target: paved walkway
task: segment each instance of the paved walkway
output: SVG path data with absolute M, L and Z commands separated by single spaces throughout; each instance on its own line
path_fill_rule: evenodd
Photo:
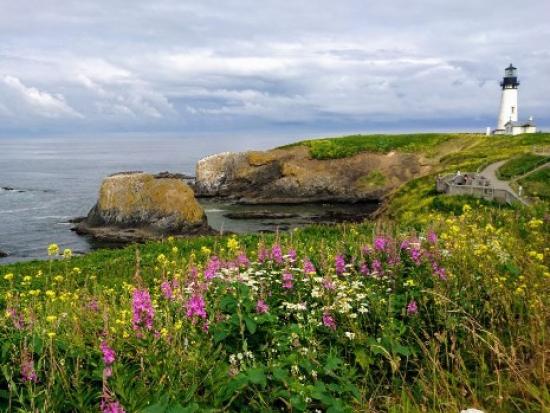
M 523 203 L 527 205 L 531 204 L 524 198 L 522 198 L 511 188 L 510 183 L 522 178 L 538 170 L 549 166 L 550 162 L 542 165 L 530 171 L 523 175 L 519 176 L 515 178 L 510 181 L 504 181 L 499 179 L 496 174 L 497 170 L 508 160 L 504 160 L 489 165 L 479 173 L 488 179 L 492 186 L 496 189 L 503 189 L 508 191 L 511 193 Z

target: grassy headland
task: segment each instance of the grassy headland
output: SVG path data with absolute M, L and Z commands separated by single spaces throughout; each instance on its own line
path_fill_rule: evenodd
M 448 412 L 474 406 L 490 412 L 541 412 L 550 409 L 548 341 L 550 318 L 549 224 L 545 206 L 504 208 L 465 198 L 445 198 L 433 193 L 433 175 L 407 182 L 388 199 L 385 219 L 361 224 L 311 227 L 277 235 L 216 236 L 171 240 L 118 250 L 98 251 L 82 257 L 57 258 L 58 246 L 50 246 L 51 260 L 0 266 L 1 343 L 0 411 L 94 411 L 165 412 L 231 411 L 424 412 Z M 529 151 L 530 145 L 550 142 L 549 133 L 512 138 L 450 135 L 412 146 L 396 143 L 403 148 L 418 148 L 440 164 L 438 172 L 468 170 Z M 361 138 L 333 144 L 358 149 Z M 364 184 L 373 185 L 384 178 L 377 174 Z

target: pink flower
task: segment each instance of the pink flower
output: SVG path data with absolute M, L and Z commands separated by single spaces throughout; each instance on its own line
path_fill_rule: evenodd
M 413 300 L 409 302 L 406 309 L 408 315 L 413 315 L 417 314 L 418 310 L 418 308 L 417 304 L 415 300 Z
M 8 307 L 6 310 L 7 313 L 11 319 L 14 327 L 18 330 L 22 330 L 25 326 L 25 323 L 23 314 L 19 313 L 16 309 L 12 307 Z
M 37 382 L 38 378 L 36 372 L 34 368 L 34 363 L 32 359 L 26 357 L 22 360 L 21 365 L 21 373 L 22 381 L 25 382 Z
M 313 264 L 309 259 L 304 259 L 304 263 L 303 270 L 305 274 L 315 274 L 316 272 L 315 266 Z
M 370 272 L 368 267 L 367 263 L 363 262 L 360 266 L 360 273 L 363 275 L 369 275 Z
M 437 239 L 437 235 L 434 231 L 430 230 L 427 235 L 427 239 L 429 243 L 434 245 L 437 244 L 438 238 Z
M 334 290 L 335 288 L 334 284 L 330 278 L 324 278 L 323 283 L 323 287 L 328 290 Z
M 365 255 L 369 255 L 371 253 L 372 249 L 368 245 L 364 245 L 361 249 L 362 253 Z
M 114 350 L 111 348 L 109 346 L 105 340 L 103 340 L 100 345 L 100 348 L 103 354 L 103 360 L 106 366 L 109 366 L 113 364 L 116 358 L 116 354 Z
M 88 302 L 87 307 L 90 311 L 94 312 L 98 312 L 99 308 L 97 299 L 93 298 L 95 299 L 92 299 Z
M 169 281 L 165 281 L 161 283 L 161 290 L 165 298 L 165 299 L 170 300 L 173 298 L 173 294 L 172 287 L 171 283 Z
M 266 313 L 269 311 L 269 307 L 266 303 L 265 301 L 260 299 L 260 300 L 257 301 L 256 308 L 256 312 L 260 314 Z
M 108 399 L 104 397 L 101 402 L 100 404 L 100 408 L 102 413 L 125 413 L 125 411 L 121 404 L 117 401 L 108 400 Z
M 373 260 L 372 265 L 372 269 L 373 273 L 380 274 L 382 273 L 382 265 L 380 261 L 378 260 Z
M 195 295 L 188 301 L 186 306 L 187 308 L 187 317 L 192 318 L 196 316 L 205 319 L 207 315 L 205 307 L 205 302 L 202 296 Z
M 288 252 L 289 262 L 293 263 L 294 262 L 296 261 L 297 255 L 296 250 L 294 249 L 289 249 Z
M 388 245 L 388 240 L 384 237 L 380 236 L 376 238 L 374 244 L 374 248 L 379 251 L 384 251 Z
M 410 251 L 410 255 L 412 260 L 416 265 L 420 265 L 421 261 L 420 260 L 422 253 L 420 249 L 416 248 L 412 248 Z
M 446 280 L 447 278 L 446 272 L 445 268 L 441 267 L 439 267 L 437 263 L 434 262 L 432 265 L 433 270 L 434 274 L 438 276 L 441 280 Z
M 282 264 L 283 262 L 283 256 L 281 247 L 277 244 L 276 244 L 272 246 L 271 255 L 272 260 L 278 264 Z
M 291 273 L 285 272 L 282 277 L 283 281 L 283 285 L 282 285 L 284 289 L 292 289 L 293 287 L 293 276 Z
M 346 265 L 344 257 L 341 255 L 337 255 L 335 258 L 335 266 L 336 274 L 338 275 L 342 275 L 345 271 L 345 265 Z
M 204 272 L 205 279 L 209 280 L 210 279 L 214 278 L 216 273 L 221 269 L 221 263 L 218 257 L 214 256 L 210 258 L 206 268 Z
M 324 313 L 322 319 L 324 327 L 325 326 L 333 330 L 336 330 L 336 324 L 335 320 L 333 316 L 327 313 Z
M 249 260 L 247 256 L 244 252 L 240 252 L 240 253 L 237 258 L 237 262 L 239 267 L 242 267 L 247 268 L 249 265 Z
M 105 367 L 103 370 L 103 376 L 106 378 L 110 378 L 112 375 L 112 369 L 109 365 L 109 367 Z
M 264 247 L 260 247 L 258 251 L 258 260 L 260 263 L 264 263 L 268 257 L 269 255 L 268 251 Z
M 146 289 L 135 289 L 133 295 L 133 315 L 132 322 L 134 330 L 138 330 L 140 327 L 144 327 L 149 330 L 151 330 L 153 326 L 154 310 L 152 306 L 149 291 Z

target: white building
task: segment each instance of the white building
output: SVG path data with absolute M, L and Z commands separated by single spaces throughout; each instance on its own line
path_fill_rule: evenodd
M 492 134 L 506 134 L 515 135 L 525 133 L 535 133 L 537 130 L 532 117 L 526 122 L 518 122 L 518 89 L 519 83 L 517 75 L 517 69 L 511 64 L 505 70 L 505 75 L 501 83 L 502 91 L 497 127 Z

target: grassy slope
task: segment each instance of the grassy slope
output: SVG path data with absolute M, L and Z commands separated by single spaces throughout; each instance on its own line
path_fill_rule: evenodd
M 360 344 L 371 349 L 366 354 L 346 349 L 341 357 L 355 353 L 364 355 L 368 360 L 350 361 L 350 370 L 341 370 L 339 375 L 350 375 L 360 388 L 363 402 L 382 410 L 403 413 L 457 411 L 469 404 L 492 406 L 493 411 L 539 411 L 550 402 L 547 385 L 529 360 L 539 366 L 540 346 L 544 347 L 544 325 L 548 325 L 544 314 L 525 307 L 527 301 L 523 295 L 505 295 L 514 291 L 520 273 L 526 276 L 528 283 L 539 283 L 542 269 L 536 258 L 528 258 L 531 249 L 541 248 L 544 243 L 528 225 L 531 214 L 542 216 L 543 210 L 519 213 L 476 206 L 476 215 L 468 225 L 460 218 L 450 222 L 441 221 L 440 230 L 452 236 L 447 242 L 451 254 L 448 264 L 455 278 L 446 290 L 437 293 L 485 327 L 468 332 L 459 325 L 449 324 L 440 333 L 445 339 L 431 337 L 422 339 L 428 346 L 419 348 L 420 359 L 378 352 L 376 344 Z M 254 251 L 259 243 L 271 244 L 277 239 L 282 244 L 296 248 L 299 254 L 308 255 L 319 264 L 319 269 L 328 273 L 335 253 L 345 251 L 356 255 L 359 243 L 372 242 L 373 233 L 385 233 L 395 237 L 412 225 L 424 230 L 450 214 L 461 215 L 465 199 L 441 197 L 433 193 L 433 176 L 413 180 L 399 189 L 387 201 L 386 216 L 399 220 L 399 224 L 384 221 L 374 225 L 313 226 L 288 234 L 238 236 L 242 249 Z M 526 152 L 534 144 L 550 144 L 550 134 L 487 138 L 480 135 L 429 135 L 353 137 L 308 143 L 314 156 L 321 158 L 347 156 L 362 150 L 388 151 L 393 150 L 420 151 L 441 161 L 441 171 L 472 170 L 492 162 Z M 14 273 L 18 284 L 13 291 L 31 288 L 19 283 L 24 275 L 45 274 L 64 274 L 83 297 L 98 296 L 103 304 L 112 303 L 113 319 L 123 308 L 129 309 L 124 284 L 132 281 L 135 270 L 135 246 L 120 250 L 99 251 L 67 261 L 17 263 L 0 267 L 0 284 L 5 274 Z M 158 380 L 166 380 L 161 371 L 139 372 L 139 361 L 131 356 L 136 351 L 147 359 L 147 351 L 158 351 L 166 360 L 176 356 L 170 348 L 140 349 L 140 343 L 116 341 L 124 365 L 117 369 L 120 383 L 116 387 L 117 394 L 127 405 L 142 406 L 145 400 L 158 399 L 166 390 L 181 400 L 214 403 L 216 396 L 203 386 L 197 394 L 196 379 L 188 375 L 180 378 L 184 391 L 172 382 L 160 385 Z M 192 260 L 200 265 L 206 258 L 200 249 L 204 247 L 223 255 L 227 253 L 227 237 L 210 237 L 177 240 L 177 268 L 167 274 L 183 270 Z M 36 395 L 38 401 L 45 397 L 62 399 L 67 391 L 74 393 L 63 406 L 97 405 L 97 388 L 76 381 L 68 391 L 61 376 L 52 380 L 52 387 L 46 395 Z M 170 256 L 173 245 L 150 243 L 141 247 L 141 277 L 152 289 L 165 277 L 157 259 L 160 254 Z M 99 359 L 93 338 L 85 335 L 76 341 L 62 337 L 56 340 L 56 352 L 64 355 L 68 366 L 78 354 L 88 359 Z M 195 363 L 198 358 L 204 366 L 201 375 L 220 381 L 213 388 L 226 385 L 227 376 L 211 377 L 212 371 L 224 363 L 227 357 L 215 359 L 221 349 L 208 347 L 205 342 L 206 354 L 195 348 L 191 361 L 183 357 L 182 363 Z M 5 343 L 13 343 L 14 348 L 4 345 L 1 363 L 11 375 L 17 375 L 5 361 L 22 348 L 24 337 L 7 331 L 0 323 L 0 334 Z M 477 238 L 483 241 L 476 248 L 490 246 L 501 250 L 482 252 L 483 261 L 468 260 Z M 62 289 L 62 285 L 48 284 L 48 278 L 34 278 L 32 288 Z M 396 334 L 395 319 L 391 317 L 378 320 L 385 330 Z M 404 380 L 403 371 L 394 371 L 395 363 L 414 366 L 412 376 Z M 0 286 L 0 309 L 4 311 L 7 304 L 5 283 Z M 458 323 L 454 310 L 439 314 L 449 323 Z M 252 387 L 251 403 L 261 403 L 260 389 Z M 40 307 L 36 312 L 68 311 L 59 303 L 59 307 Z M 285 385 L 298 391 L 300 384 L 291 378 Z M 0 379 L 0 406 L 7 384 Z M 333 342 L 329 347 L 338 352 L 343 343 Z M 144 382 L 128 386 L 138 374 Z M 98 384 L 97 378 L 83 376 L 82 380 Z M 30 400 L 30 393 L 22 391 L 20 400 Z M 385 391 L 375 385 L 378 380 L 385 380 Z M 533 181 L 544 183 L 548 171 Z M 79 277 L 71 271 L 76 266 L 83 272 Z M 481 335 L 468 342 L 468 333 Z M 501 253 L 508 257 L 506 263 L 499 262 Z M 362 370 L 364 363 L 373 363 L 370 369 Z M 444 217 L 434 215 L 433 210 L 444 212 Z M 491 232 L 493 224 L 501 232 Z M 432 358 L 435 353 L 439 359 L 436 363 Z M 455 339 L 462 343 L 455 348 Z
M 550 161 L 550 157 L 531 153 L 526 153 L 515 157 L 506 162 L 498 169 L 497 173 L 500 179 L 507 180 L 523 175 L 530 171 L 547 162 Z
M 543 200 L 550 201 L 550 168 L 543 168 L 517 181 L 518 184 L 523 186 L 526 195 L 543 199 Z

